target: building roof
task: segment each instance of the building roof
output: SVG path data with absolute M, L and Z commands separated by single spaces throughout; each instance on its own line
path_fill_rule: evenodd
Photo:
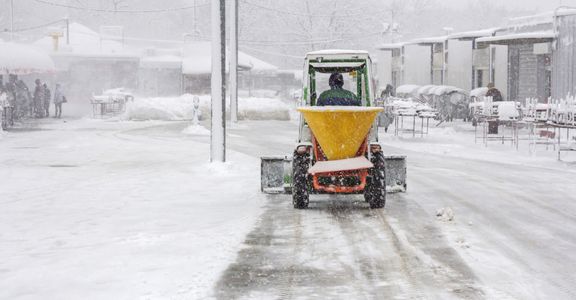
M 404 43 L 388 43 L 386 44 L 380 44 L 380 45 L 376 47 L 376 49 L 386 51 L 394 50 L 395 49 L 399 49 L 403 47 Z
M 490 36 L 494 35 L 500 28 L 491 28 L 487 29 L 479 30 L 474 31 L 460 32 L 448 35 L 448 39 L 468 40 L 472 40 L 478 38 Z
M 551 31 L 539 31 L 537 32 L 517 33 L 513 34 L 509 34 L 497 36 L 486 37 L 477 39 L 477 43 L 496 44 L 502 45 L 519 44 L 530 44 L 550 42 L 554 40 L 556 37 L 555 33 Z
M 433 44 L 442 43 L 446 41 L 447 40 L 448 36 L 441 36 L 437 37 L 432 37 L 415 39 L 410 41 L 404 44 L 412 44 L 425 45 L 429 45 Z
M 190 42 L 185 45 L 182 60 L 182 70 L 183 74 L 211 74 L 211 58 L 212 53 L 211 42 L 197 41 L 199 42 Z M 238 54 L 238 64 L 240 70 L 249 70 L 255 72 L 275 72 L 279 69 L 275 66 L 266 62 L 239 51 Z M 226 68 L 229 66 L 226 63 Z
M 305 55 L 307 56 L 326 55 L 369 55 L 368 51 L 362 50 L 356 50 L 336 49 L 325 49 L 327 50 L 322 50 L 309 52 Z
M 178 69 L 182 67 L 182 57 L 174 55 L 160 55 L 154 56 L 144 57 L 140 59 L 140 67 L 148 69 L 161 69 L 159 68 L 168 69 Z
M 39 73 L 54 72 L 56 69 L 53 61 L 49 55 L 28 45 L 13 43 L 0 42 L 0 62 L 0 73 L 4 73 L 7 72 L 12 74 L 23 75 L 35 73 Z
M 109 37 L 103 36 L 99 33 L 79 23 L 73 22 L 69 25 L 70 39 L 70 44 L 66 45 L 66 31 L 64 30 L 63 35 L 59 40 L 59 51 L 54 51 L 52 38 L 48 36 L 42 38 L 33 43 L 38 48 L 53 55 L 90 57 L 113 58 L 118 58 L 122 57 L 131 58 L 137 58 L 139 55 L 137 51 Z

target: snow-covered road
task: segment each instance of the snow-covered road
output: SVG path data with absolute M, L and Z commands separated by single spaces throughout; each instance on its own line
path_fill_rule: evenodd
M 576 191 L 574 166 L 540 158 L 535 164 L 526 164 L 533 159 L 510 148 L 497 157 L 468 155 L 464 152 L 490 153 L 491 149 L 445 141 L 448 151 L 442 150 L 436 136 L 417 140 L 382 137 L 388 152 L 408 155 L 408 193 L 390 195 L 385 210 L 370 210 L 360 197 L 313 197 L 309 210 L 293 210 L 289 196 L 259 196 L 259 155 L 290 153 L 297 130 L 292 122 L 246 121 L 229 129 L 230 165 L 212 167 L 206 164 L 209 136 L 184 136 L 184 122 L 111 122 L 79 120 L 66 124 L 42 124 L 28 131 L 12 133 L 0 140 L 0 179 L 1 189 L 0 232 L 0 263 L 0 298 L 19 299 L 59 298 L 170 298 L 183 299 L 211 297 L 223 299 L 239 298 L 442 299 L 575 299 L 576 274 Z M 450 206 L 455 216 L 453 221 L 437 219 L 436 210 Z
M 369 211 L 360 198 L 353 202 L 349 199 L 317 197 L 309 211 L 292 211 L 289 197 L 281 196 L 271 197 L 267 211 L 246 241 L 248 249 L 240 251 L 237 263 L 229 268 L 216 289 L 221 297 L 240 296 L 252 297 L 259 295 L 274 296 L 291 295 L 296 298 L 316 294 L 322 298 L 342 297 L 409 298 L 441 299 L 452 298 L 525 299 L 574 299 L 576 295 L 572 288 L 576 283 L 576 260 L 573 256 L 576 244 L 576 193 L 574 165 L 556 162 L 552 152 L 537 158 L 504 146 L 488 148 L 473 144 L 473 135 L 467 134 L 456 144 L 447 144 L 450 150 L 458 147 L 460 152 L 442 151 L 435 136 L 428 139 L 399 139 L 382 136 L 388 152 L 408 155 L 409 192 L 390 196 L 385 211 Z M 254 122 L 247 129 L 233 130 L 234 135 L 243 137 L 237 141 L 251 145 L 249 154 L 270 154 L 270 147 L 276 154 L 289 152 L 293 140 L 284 138 L 289 131 L 285 122 L 275 126 Z M 453 222 L 436 219 L 437 210 L 448 206 L 456 214 Z

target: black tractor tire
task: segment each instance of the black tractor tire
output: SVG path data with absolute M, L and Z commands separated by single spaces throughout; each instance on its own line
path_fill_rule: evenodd
M 367 184 L 364 194 L 365 201 L 369 203 L 371 209 L 384 208 L 386 200 L 386 188 L 385 165 L 385 160 L 383 155 L 380 151 L 372 155 L 371 161 L 375 167 L 369 170 L 370 179 Z
M 293 184 L 292 189 L 293 205 L 295 209 L 304 209 L 308 207 L 309 203 L 308 175 L 309 159 L 309 154 L 300 155 L 295 153 L 293 160 L 293 172 L 292 176 Z

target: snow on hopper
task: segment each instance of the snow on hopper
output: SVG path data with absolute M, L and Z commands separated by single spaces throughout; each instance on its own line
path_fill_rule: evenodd
M 355 157 L 360 147 L 366 138 L 373 123 L 376 117 L 383 109 L 382 107 L 326 106 L 328 107 L 301 107 L 297 110 L 302 113 L 304 117 L 326 156 L 330 160 L 337 160 Z

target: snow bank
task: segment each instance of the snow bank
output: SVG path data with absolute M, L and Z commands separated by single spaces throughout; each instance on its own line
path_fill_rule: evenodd
M 157 139 L 154 132 L 147 132 L 148 122 L 105 122 L 101 120 L 84 119 L 65 123 L 50 123 L 50 130 L 32 132 L 0 143 L 0 164 L 9 167 L 0 169 L 2 188 L 0 219 L 1 236 L 0 259 L 0 299 L 208 299 L 220 274 L 235 258 L 238 248 L 253 226 L 262 210 L 263 198 L 259 192 L 259 162 L 256 158 L 229 151 L 227 164 L 208 164 L 209 145 L 195 142 L 177 135 L 172 138 Z M 31 185 L 31 173 L 42 179 Z
M 194 124 L 187 127 L 183 130 L 182 129 L 182 133 L 189 135 L 198 135 L 209 136 L 211 131 L 200 125 Z
M 194 95 L 186 94 L 178 97 L 135 98 L 134 102 L 129 102 L 122 118 L 126 120 L 168 120 L 172 121 L 179 120 L 191 120 L 193 116 L 194 105 L 193 101 Z M 253 97 L 249 98 L 239 98 L 238 110 L 238 118 L 241 120 L 290 120 L 290 107 L 279 99 L 271 98 L 260 98 Z M 210 95 L 199 96 L 200 102 L 200 118 L 210 118 Z
M 132 102 L 127 103 L 123 119 L 130 120 L 166 120 L 170 121 L 183 120 L 191 120 L 193 116 L 194 106 L 192 95 L 172 98 L 168 97 L 154 98 L 137 98 Z

